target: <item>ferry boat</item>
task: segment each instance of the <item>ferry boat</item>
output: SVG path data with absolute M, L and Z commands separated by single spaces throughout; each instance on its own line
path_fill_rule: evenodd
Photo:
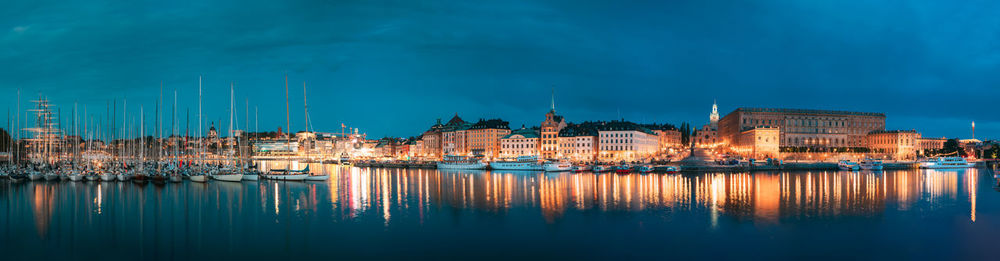
M 574 171 L 577 172 L 582 172 L 591 171 L 593 166 L 584 164 L 585 165 L 580 165 L 574 166 Z
M 479 159 L 466 156 L 446 155 L 443 161 L 437 163 L 437 168 L 440 169 L 468 170 L 481 170 L 485 169 L 489 164 L 484 163 Z
M 613 168 L 609 166 L 605 165 L 595 165 L 593 168 L 593 172 L 598 173 L 608 172 L 613 170 Z
M 883 163 L 881 160 L 873 159 L 866 159 L 862 161 L 861 161 L 859 165 L 861 169 L 866 170 L 883 170 Z
M 496 161 L 489 163 L 490 168 L 496 170 L 513 170 L 536 171 L 541 171 L 545 169 L 543 167 L 540 163 L 539 165 L 537 156 L 519 156 L 513 161 Z
M 845 170 L 854 171 L 861 169 L 860 168 L 859 164 L 857 162 L 853 162 L 849 160 L 840 160 L 838 164 L 838 168 L 841 170 Z
M 573 165 L 569 162 L 564 160 L 559 160 L 557 161 L 546 161 L 543 165 L 544 170 L 547 172 L 556 172 L 569 171 L 573 169 Z
M 974 163 L 967 162 L 964 158 L 960 157 L 935 157 L 920 162 L 919 167 L 926 169 L 950 169 L 969 168 L 974 166 Z

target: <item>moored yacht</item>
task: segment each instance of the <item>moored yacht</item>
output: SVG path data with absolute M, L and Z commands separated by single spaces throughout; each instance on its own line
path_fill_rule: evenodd
M 883 163 L 881 160 L 873 159 L 865 159 L 859 163 L 860 168 L 864 170 L 883 170 Z
M 442 161 L 436 164 L 438 169 L 470 170 L 480 170 L 485 169 L 488 165 L 481 160 L 477 158 L 465 156 L 450 155 L 446 155 Z
M 838 167 L 840 170 L 844 170 L 855 171 L 860 169 L 860 167 L 858 163 L 857 162 L 853 162 L 849 160 L 842 160 L 838 162 Z
M 970 163 L 965 160 L 965 158 L 959 157 L 935 157 L 920 162 L 919 167 L 927 169 L 950 169 L 969 168 L 974 166 L 974 163 Z
M 573 165 L 568 161 L 564 160 L 559 160 L 557 161 L 547 161 L 542 165 L 545 171 L 548 172 L 554 172 L 569 171 L 573 169 Z
M 509 161 L 494 161 L 489 164 L 490 168 L 496 170 L 514 170 L 535 171 L 539 171 L 544 170 L 543 166 L 539 164 L 537 156 L 520 156 L 515 159 L 517 160 Z

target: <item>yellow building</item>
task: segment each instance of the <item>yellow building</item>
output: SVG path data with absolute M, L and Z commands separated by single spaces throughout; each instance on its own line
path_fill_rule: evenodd
M 779 127 L 759 126 L 754 128 L 741 132 L 736 139 L 736 143 L 732 144 L 732 149 L 738 154 L 750 158 L 755 158 L 759 159 L 766 158 L 778 158 L 780 146 L 780 131 Z
M 506 158 L 515 158 L 521 156 L 539 156 L 539 137 L 537 129 L 530 129 L 522 127 L 521 129 L 515 130 L 501 139 L 501 157 Z
M 918 146 L 918 141 L 922 136 L 914 130 L 895 130 L 893 131 L 871 131 L 865 138 L 865 143 L 867 148 L 874 154 L 882 154 L 890 157 L 894 159 L 915 159 Z
M 540 150 L 542 157 L 547 159 L 556 158 L 559 150 L 558 141 L 559 132 L 566 126 L 566 123 L 562 116 L 555 114 L 554 104 L 552 110 L 546 114 L 546 119 L 541 123 L 540 142 Z
M 469 152 L 475 156 L 484 156 L 487 160 L 501 157 L 501 139 L 511 133 L 507 122 L 499 119 L 482 120 L 481 119 L 466 131 L 467 135 Z

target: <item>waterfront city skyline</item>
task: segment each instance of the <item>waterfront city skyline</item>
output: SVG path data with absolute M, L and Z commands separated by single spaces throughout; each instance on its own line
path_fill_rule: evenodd
M 550 90 L 555 90 L 557 112 L 571 122 L 619 119 L 640 122 L 707 124 L 712 101 L 717 99 L 723 116 L 738 107 L 771 107 L 878 112 L 887 114 L 886 129 L 916 129 L 926 137 L 971 138 L 970 123 L 976 120 L 977 138 L 995 138 L 1000 122 L 991 112 L 990 99 L 1000 93 L 1000 81 L 993 75 L 1000 63 L 1000 50 L 988 44 L 998 39 L 994 32 L 1000 21 L 990 13 L 998 3 L 983 2 L 976 9 L 949 2 L 861 3 L 754 3 L 715 5 L 708 1 L 638 4 L 626 6 L 575 3 L 487 2 L 473 4 L 417 3 L 251 3 L 237 9 L 217 2 L 186 6 L 170 3 L 106 6 L 82 1 L 58 4 L 16 3 L 0 12 L 0 89 L 6 98 L 0 104 L 13 110 L 15 89 L 22 88 L 22 107 L 40 92 L 67 111 L 76 101 L 102 113 L 107 101 L 127 99 L 132 112 L 140 102 L 150 114 L 162 81 L 165 102 L 178 90 L 182 125 L 187 109 L 196 114 L 198 75 L 204 75 L 206 121 L 227 121 L 229 82 L 235 82 L 238 108 L 247 100 L 260 110 L 261 131 L 284 126 L 283 76 L 289 75 L 292 130 L 304 130 L 301 82 L 308 85 L 313 126 L 320 131 L 339 132 L 341 123 L 360 128 L 371 137 L 419 135 L 439 118 L 446 121 L 457 112 L 463 119 L 504 118 L 514 128 L 539 125 L 549 108 Z M 260 20 L 275 9 L 285 14 Z

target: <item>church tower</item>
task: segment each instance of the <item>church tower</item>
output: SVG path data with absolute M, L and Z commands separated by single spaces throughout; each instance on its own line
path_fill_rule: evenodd
M 713 101 L 712 110 L 711 114 L 710 115 L 710 125 L 713 130 L 718 130 L 718 125 L 719 117 L 717 105 L 716 101 Z

